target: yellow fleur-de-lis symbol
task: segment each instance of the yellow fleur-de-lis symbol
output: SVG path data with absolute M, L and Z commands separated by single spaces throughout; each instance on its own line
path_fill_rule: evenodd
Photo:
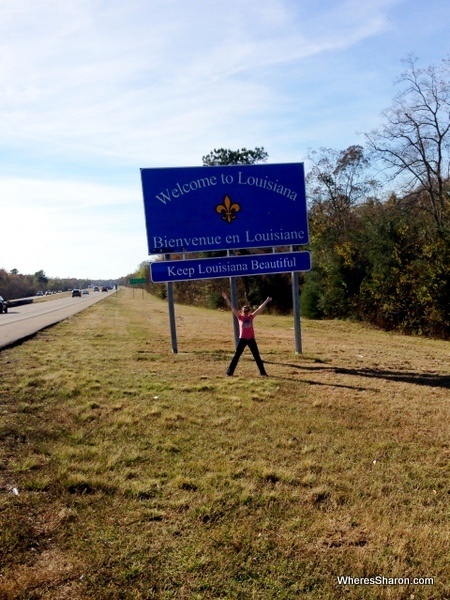
M 240 205 L 236 203 L 233 203 L 229 196 L 225 195 L 223 203 L 216 206 L 216 212 L 222 215 L 222 219 L 230 223 L 236 218 L 236 214 L 240 209 Z

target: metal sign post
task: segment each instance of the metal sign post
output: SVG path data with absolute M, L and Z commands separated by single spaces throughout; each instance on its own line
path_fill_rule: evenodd
M 295 348 L 297 355 L 302 353 L 301 326 L 300 321 L 300 309 L 299 290 L 298 273 L 294 272 L 292 275 L 292 286 L 293 308 L 294 327 L 295 337 Z
M 176 327 L 174 305 L 173 291 L 172 287 L 173 285 L 170 281 L 167 285 L 167 296 L 168 300 L 169 316 L 171 336 L 172 351 L 174 354 L 178 353 L 177 340 Z
M 175 314 L 174 305 L 173 286 L 172 282 L 167 282 L 167 296 L 168 302 L 169 318 L 171 337 L 172 352 L 175 354 L 178 353 L 177 341 L 176 326 Z M 170 258 L 170 255 L 166 255 L 166 258 Z
M 232 306 L 238 307 L 237 287 L 236 282 L 236 277 L 229 277 L 230 289 L 230 298 Z M 240 331 L 239 330 L 239 324 L 233 313 L 232 314 L 235 345 L 237 347 L 239 340 Z M 231 256 L 231 252 L 229 249 L 227 252 L 227 256 Z
M 302 354 L 301 322 L 300 296 L 299 289 L 299 280 L 298 271 L 291 273 L 292 288 L 293 310 L 294 327 L 295 339 L 295 346 L 296 354 Z M 291 245 L 291 251 L 294 252 L 298 249 Z M 309 269 L 311 269 L 311 264 Z

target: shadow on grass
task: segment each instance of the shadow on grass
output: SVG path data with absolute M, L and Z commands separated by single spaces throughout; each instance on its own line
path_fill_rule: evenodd
M 360 386 L 339 384 L 335 383 L 323 382 L 316 381 L 303 378 L 300 380 L 298 378 L 290 377 L 285 377 L 277 375 L 273 375 L 273 376 L 269 374 L 269 378 L 270 377 L 277 380 L 282 380 L 298 382 L 301 381 L 302 383 L 307 384 L 313 386 L 319 386 L 339 388 L 347 389 L 357 391 L 369 391 L 371 392 L 378 391 L 373 389 Z M 274 364 L 281 364 L 279 363 L 271 363 Z M 264 360 L 265 364 L 268 362 Z
M 439 375 L 435 373 L 421 373 L 417 372 L 397 371 L 383 369 L 365 368 L 348 368 L 324 366 L 316 367 L 310 367 L 303 365 L 267 361 L 263 361 L 267 364 L 279 365 L 300 370 L 298 371 L 325 372 L 346 375 L 388 380 L 432 387 L 436 387 L 450 389 L 450 375 Z M 312 384 L 316 384 L 319 382 L 307 382 Z

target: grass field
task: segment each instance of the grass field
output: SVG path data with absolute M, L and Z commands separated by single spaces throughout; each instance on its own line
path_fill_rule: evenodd
M 295 599 L 450 599 L 450 478 L 450 345 L 446 342 L 393 335 L 353 323 L 302 321 L 303 356 L 295 355 L 292 318 L 263 314 L 255 320 L 258 342 L 270 378 L 261 378 L 247 349 L 232 379 L 224 376 L 233 351 L 231 313 L 176 306 L 179 353 L 172 355 L 166 302 L 125 289 L 76 316 L 41 333 L 22 345 L 0 352 L 0 599 Z M 361 585 L 356 578 L 384 578 Z M 339 577 L 354 577 L 353 584 L 340 582 Z M 428 585 L 413 578 L 434 578 Z

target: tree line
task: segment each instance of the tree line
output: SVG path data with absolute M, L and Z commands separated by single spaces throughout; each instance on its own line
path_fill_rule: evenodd
M 448 339 L 450 335 L 450 160 L 450 61 L 446 58 L 439 67 L 418 68 L 416 58 L 408 57 L 405 70 L 398 81 L 402 87 L 390 108 L 383 112 L 383 123 L 380 128 L 365 134 L 366 147 L 354 146 L 339 152 L 327 149 L 311 153 L 312 167 L 306 179 L 310 204 L 309 215 L 314 268 L 305 278 L 302 294 L 303 314 L 316 318 L 353 318 L 369 322 L 388 330 L 397 330 L 411 334 L 421 334 Z M 388 185 L 392 188 L 386 199 L 380 193 Z
M 89 279 L 69 278 L 55 278 L 47 277 L 44 270 L 37 271 L 33 274 L 21 274 L 16 268 L 8 272 L 4 269 L 0 267 L 0 294 L 7 300 L 30 297 L 35 296 L 38 291 L 49 292 L 57 292 L 77 288 L 83 289 L 94 283 L 98 285 L 109 284 L 114 283 L 109 280 L 93 281 Z
M 307 192 L 310 236 L 313 270 L 302 275 L 300 296 L 302 315 L 311 318 L 332 318 L 361 320 L 385 329 L 450 339 L 450 61 L 448 57 L 437 66 L 419 69 L 417 57 L 409 56 L 404 61 L 405 69 L 396 82 L 400 88 L 390 107 L 382 113 L 382 126 L 365 134 L 366 146 L 354 145 L 342 150 L 326 148 L 310 151 L 308 158 Z M 293 308 L 290 275 L 270 275 L 238 278 L 238 293 L 241 300 L 255 304 L 268 295 L 274 298 L 272 309 L 285 314 Z M 221 292 L 228 284 L 226 278 L 206 281 L 180 282 L 172 284 L 176 301 L 217 308 L 222 306 Z M 268 155 L 264 148 L 229 150 L 220 148 L 203 157 L 204 166 L 266 162 Z M 149 291 L 163 297 L 167 294 L 165 286 L 149 284 Z M 141 263 L 139 276 L 148 276 L 148 264 Z

